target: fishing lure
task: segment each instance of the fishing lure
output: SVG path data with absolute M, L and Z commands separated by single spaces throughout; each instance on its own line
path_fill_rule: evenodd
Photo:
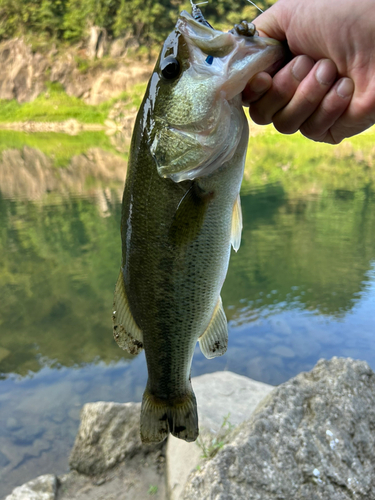
M 206 0 L 206 2 L 202 2 L 198 4 L 194 4 L 192 0 L 190 0 L 190 1 L 192 8 L 192 17 L 198 22 L 204 25 L 213 29 L 213 28 L 204 17 L 201 11 L 198 6 L 198 5 L 202 5 L 208 3 Z

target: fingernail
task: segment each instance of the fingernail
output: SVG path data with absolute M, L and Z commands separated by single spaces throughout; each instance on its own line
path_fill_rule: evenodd
M 315 75 L 319 83 L 323 85 L 331 85 L 336 77 L 336 68 L 333 62 L 327 59 L 319 62 Z
M 345 98 L 349 97 L 353 94 L 354 90 L 354 85 L 353 81 L 349 78 L 342 78 L 338 85 L 336 89 L 338 96 Z
M 313 63 L 312 59 L 307 56 L 301 55 L 303 56 L 297 56 L 291 70 L 293 75 L 298 81 L 302 81 L 307 75 L 313 67 Z

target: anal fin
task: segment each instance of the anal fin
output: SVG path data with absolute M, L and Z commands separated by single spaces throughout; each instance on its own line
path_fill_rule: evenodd
M 143 337 L 142 332 L 136 323 L 131 313 L 125 289 L 122 270 L 120 270 L 119 276 L 116 284 L 113 307 L 113 333 L 115 340 L 120 347 L 125 350 L 134 355 L 138 354 L 143 349 Z
M 233 207 L 232 217 L 231 238 L 231 242 L 233 249 L 237 252 L 240 246 L 243 223 L 242 220 L 242 214 L 240 197 L 239 193 Z
M 205 357 L 210 359 L 211 358 L 223 355 L 226 352 L 228 343 L 228 334 L 227 321 L 222 304 L 221 298 L 220 296 L 214 311 L 212 318 L 207 328 L 199 339 L 200 348 Z

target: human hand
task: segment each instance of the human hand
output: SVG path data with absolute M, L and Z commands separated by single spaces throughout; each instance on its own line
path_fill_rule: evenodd
M 243 94 L 244 104 L 250 104 L 250 114 L 255 123 L 264 124 L 273 122 L 276 128 L 281 132 L 290 134 L 300 130 L 305 136 L 314 140 L 330 143 L 338 143 L 343 139 L 363 131 L 375 122 L 375 62 L 372 55 L 375 38 L 375 17 L 372 0 L 362 0 L 361 7 L 353 0 L 333 0 L 328 4 L 323 0 L 316 0 L 312 2 L 302 2 L 298 0 L 280 0 L 254 21 L 260 33 L 281 40 L 287 40 L 291 52 L 297 56 L 276 74 L 273 79 L 267 73 L 259 73 L 249 82 Z

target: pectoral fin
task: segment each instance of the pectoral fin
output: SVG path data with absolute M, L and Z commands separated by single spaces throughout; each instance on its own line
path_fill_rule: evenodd
M 113 332 L 115 340 L 120 347 L 125 350 L 134 355 L 138 354 L 143 349 L 143 339 L 142 332 L 136 323 L 131 313 L 125 289 L 122 272 L 121 269 L 116 285 L 114 297 L 113 312 Z
M 170 238 L 175 244 L 181 246 L 189 243 L 195 240 L 200 232 L 205 218 L 209 202 L 213 197 L 215 193 L 206 192 L 201 189 L 197 182 L 193 182 L 181 200 L 178 206 L 172 223 L 170 229 Z
M 227 351 L 228 339 L 227 321 L 222 304 L 221 298 L 220 296 L 213 315 L 207 328 L 199 339 L 200 348 L 205 357 L 210 359 L 211 358 L 223 355 Z
M 240 246 L 242 230 L 243 225 L 242 220 L 242 214 L 240 196 L 239 193 L 233 207 L 232 218 L 231 238 L 231 242 L 233 249 L 237 252 Z

